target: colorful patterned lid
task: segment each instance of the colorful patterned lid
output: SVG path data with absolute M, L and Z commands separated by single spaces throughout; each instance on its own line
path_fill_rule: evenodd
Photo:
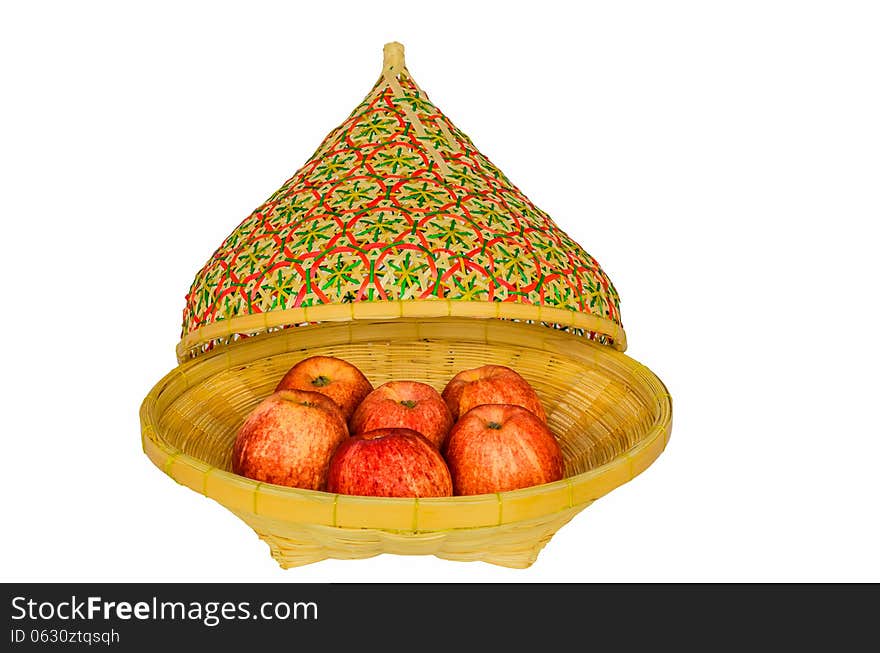
M 530 321 L 569 331 L 624 350 L 626 345 L 616 290 L 597 262 L 505 177 L 444 114 L 434 106 L 404 65 L 402 44 L 389 42 L 384 49 L 384 66 L 379 80 L 350 116 L 327 136 L 309 160 L 226 238 L 195 278 L 186 299 L 178 357 L 183 360 L 235 339 L 287 327 L 326 321 L 412 317 L 464 316 Z

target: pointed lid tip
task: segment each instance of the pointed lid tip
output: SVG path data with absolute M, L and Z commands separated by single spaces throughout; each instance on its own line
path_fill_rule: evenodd
M 394 41 L 385 44 L 383 50 L 383 69 L 397 73 L 405 67 L 404 52 L 404 46 L 398 42 Z

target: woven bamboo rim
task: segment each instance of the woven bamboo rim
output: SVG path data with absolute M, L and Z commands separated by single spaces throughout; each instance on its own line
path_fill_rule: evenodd
M 613 339 L 613 347 L 622 353 L 627 347 L 625 332 L 622 327 L 609 319 L 565 309 L 509 302 L 457 301 L 436 299 L 430 300 L 382 301 L 319 305 L 243 315 L 209 324 L 185 335 L 175 348 L 179 363 L 192 357 L 193 350 L 213 340 L 240 334 L 254 334 L 285 326 L 310 323 L 409 318 L 423 318 L 430 319 L 442 317 L 467 318 L 491 318 L 555 324 L 564 327 L 579 328 L 608 335 Z
M 347 529 L 381 529 L 405 534 L 504 526 L 556 514 L 571 514 L 638 475 L 658 457 L 667 444 L 671 426 L 671 399 L 663 383 L 645 366 L 612 348 L 541 326 L 497 320 L 475 320 L 471 318 L 426 319 L 419 317 L 315 325 L 268 333 L 230 344 L 178 366 L 157 383 L 143 401 L 140 412 L 143 450 L 154 464 L 175 480 L 237 512 L 273 520 L 306 522 L 314 526 Z M 219 372 L 289 352 L 304 352 L 327 343 L 372 343 L 384 338 L 425 340 L 440 338 L 526 347 L 575 360 L 628 382 L 628 390 L 653 407 L 650 424 L 637 444 L 606 463 L 557 482 L 509 492 L 469 497 L 414 499 L 359 497 L 296 489 L 256 482 L 209 464 L 170 444 L 163 436 L 160 421 L 163 414 L 186 389 L 204 382 Z M 624 400 L 615 410 L 630 410 Z

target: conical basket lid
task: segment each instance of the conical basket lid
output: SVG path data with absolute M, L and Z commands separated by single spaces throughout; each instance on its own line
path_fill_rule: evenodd
M 178 357 L 183 360 L 240 337 L 301 324 L 328 321 L 406 317 L 464 316 L 532 321 L 567 330 L 623 350 L 627 341 L 621 325 L 618 294 L 598 263 L 513 185 L 431 101 L 415 82 L 404 64 L 402 44 L 385 45 L 383 72 L 371 91 L 342 124 L 331 132 L 308 161 L 229 235 L 195 277 L 186 299 Z

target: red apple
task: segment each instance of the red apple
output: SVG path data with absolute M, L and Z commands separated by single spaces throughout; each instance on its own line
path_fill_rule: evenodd
M 390 381 L 378 387 L 366 397 L 356 410 L 350 421 L 350 429 L 353 434 L 384 428 L 408 428 L 420 433 L 439 449 L 443 444 L 453 424 L 453 420 L 448 407 L 439 393 L 429 385 L 414 381 Z
M 336 493 L 367 496 L 404 497 L 432 497 L 452 495 L 452 481 L 446 464 L 436 447 L 423 436 L 413 430 L 402 428 L 388 428 L 375 430 L 351 436 L 338 447 L 332 458 L 328 472 L 327 491 Z
M 469 411 L 473 407 L 485 404 L 512 404 L 524 407 L 546 423 L 546 414 L 536 392 L 524 378 L 511 368 L 497 365 L 487 365 L 459 372 L 447 384 L 442 394 L 455 420 Z
M 340 406 L 347 421 L 361 401 L 373 390 L 371 383 L 357 367 L 348 362 L 338 358 L 325 356 L 313 356 L 300 361 L 291 368 L 280 381 L 275 390 L 292 389 L 318 392 L 330 398 Z
M 349 437 L 346 422 L 340 409 L 332 400 L 320 393 L 295 390 L 282 390 L 274 393 L 257 405 L 246 418 L 239 430 L 233 446 L 232 472 L 263 482 L 316 490 L 324 490 L 330 460 L 337 446 Z
M 563 456 L 560 446 L 545 424 L 532 413 L 521 406 L 488 404 L 475 407 L 462 416 L 454 426 L 448 438 L 445 453 L 456 495 L 467 495 L 502 492 L 560 480 L 563 476 Z

